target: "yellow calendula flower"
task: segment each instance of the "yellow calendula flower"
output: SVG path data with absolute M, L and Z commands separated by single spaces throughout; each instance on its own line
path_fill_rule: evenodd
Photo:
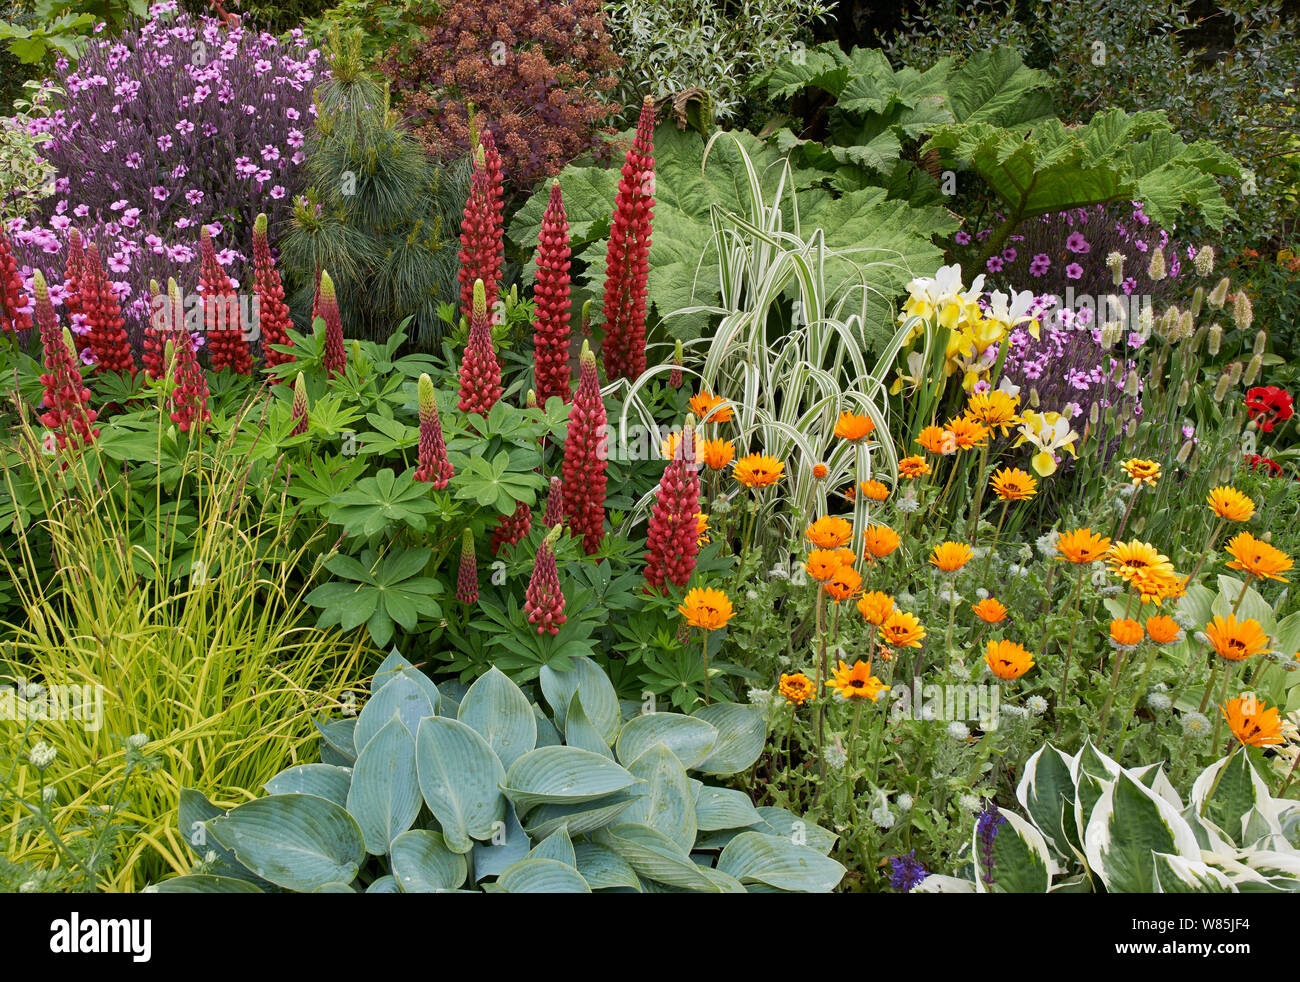
M 1119 464 L 1134 485 L 1146 484 L 1151 487 L 1157 483 L 1161 475 L 1161 467 L 1158 462 L 1136 458 L 1132 458 Z
M 1005 436 L 1009 429 L 1019 422 L 1018 406 L 1019 398 L 1001 390 L 992 390 L 985 393 L 978 393 L 971 396 L 967 405 L 967 415 L 990 430 L 998 430 Z
M 806 702 L 814 701 L 816 697 L 815 686 L 812 680 L 802 673 L 781 674 L 779 685 L 779 692 L 789 703 L 798 706 Z
M 1231 700 L 1220 708 L 1232 734 L 1244 745 L 1264 748 L 1278 745 L 1284 741 L 1282 722 L 1276 707 L 1271 707 L 1254 696 L 1247 694 Z
M 1250 520 L 1255 510 L 1255 504 L 1250 497 L 1231 487 L 1221 486 L 1211 490 L 1206 502 L 1217 517 L 1236 522 L 1244 522 Z
M 1090 563 L 1105 556 L 1112 545 L 1110 539 L 1091 532 L 1088 528 L 1084 527 L 1059 535 L 1055 548 L 1060 554 L 1060 558 L 1073 563 Z
M 1008 609 L 999 601 L 992 597 L 988 597 L 971 606 L 972 610 L 982 621 L 992 624 L 999 623 L 1007 617 Z
M 838 667 L 833 678 L 827 680 L 826 687 L 834 689 L 845 699 L 869 699 L 874 702 L 878 700 L 880 695 L 891 688 L 870 673 L 870 667 L 859 659 L 851 668 L 843 660 L 839 660 Z
M 805 531 L 805 537 L 815 546 L 820 549 L 836 549 L 846 544 L 852 536 L 852 525 L 847 521 L 837 516 L 823 516 L 811 524 Z
M 895 605 L 892 597 L 881 592 L 871 592 L 863 595 L 857 601 L 857 608 L 868 622 L 878 627 L 882 625 L 885 621 L 895 610 Z
M 734 609 L 728 595 L 720 590 L 708 588 L 694 588 L 688 592 L 678 609 L 689 625 L 708 631 L 717 630 L 725 626 L 734 615 Z
M 1022 676 L 1035 664 L 1033 655 L 1019 643 L 1004 640 L 988 641 L 985 661 L 994 675 L 1003 680 L 1013 680 Z
M 948 421 L 946 425 L 946 431 L 951 432 L 959 450 L 966 450 L 978 447 L 984 446 L 989 436 L 989 430 L 977 421 L 964 417 L 959 417 Z
M 932 473 L 929 465 L 921 455 L 915 455 L 902 458 L 898 464 L 898 472 L 900 477 L 906 479 L 912 479 Z
M 834 428 L 834 435 L 839 438 L 851 442 L 858 442 L 867 438 L 875 429 L 875 424 L 867 414 L 854 414 L 846 411 L 841 414 Z
M 895 647 L 920 647 L 926 632 L 915 615 L 908 612 L 893 610 L 880 626 L 880 635 L 882 643 Z
M 743 485 L 750 488 L 761 488 L 773 485 L 784 475 L 784 464 L 772 457 L 758 454 L 752 454 L 739 459 L 734 466 L 734 476 Z
M 885 525 L 871 525 L 864 531 L 863 542 L 863 548 L 875 558 L 883 558 L 889 555 L 899 547 L 901 541 L 897 532 Z
M 1269 639 L 1259 623 L 1253 619 L 1247 618 L 1239 622 L 1235 615 L 1229 614 L 1227 618 L 1216 616 L 1210 624 L 1206 626 L 1205 633 L 1215 651 L 1225 660 L 1237 662 L 1258 654 L 1269 653 Z
M 1112 572 L 1127 582 L 1140 573 L 1155 573 L 1173 576 L 1173 567 L 1167 556 L 1160 554 L 1153 545 L 1135 539 L 1128 542 L 1116 542 L 1110 549 L 1105 559 L 1112 568 Z
M 705 391 L 701 391 L 690 399 L 691 412 L 702 422 L 713 422 L 718 423 L 731 421 L 735 418 L 733 412 L 726 400 Z
M 720 439 L 704 440 L 699 441 L 702 459 L 705 465 L 712 470 L 722 470 L 730 465 L 735 456 L 735 447 L 733 441 Z
M 919 445 L 928 452 L 940 455 L 947 455 L 957 452 L 957 442 L 955 434 L 935 425 L 928 425 L 922 429 L 916 440 Z
M 1246 572 L 1258 578 L 1287 581 L 1287 577 L 1282 574 L 1290 570 L 1294 564 L 1293 559 L 1282 551 L 1244 531 L 1239 533 L 1230 540 L 1226 548 L 1233 559 L 1226 564 L 1230 568 Z
M 1005 468 L 995 471 L 990 480 L 990 487 L 1002 501 L 1016 502 L 1027 500 L 1036 494 L 1037 484 L 1035 478 L 1019 468 Z
M 940 544 L 934 548 L 929 562 L 944 572 L 955 572 L 960 569 L 972 558 L 973 552 L 970 546 L 963 543 L 948 541 Z

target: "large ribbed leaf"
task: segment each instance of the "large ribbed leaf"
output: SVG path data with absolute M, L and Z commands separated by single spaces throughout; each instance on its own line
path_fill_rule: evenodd
M 582 704 L 581 693 L 574 691 L 565 714 L 565 745 L 593 752 L 613 760 L 614 754 L 600 730 L 589 720 Z
M 693 716 L 712 725 L 718 732 L 717 741 L 709 754 L 695 769 L 707 774 L 730 775 L 747 769 L 757 760 L 766 742 L 766 726 L 761 712 L 755 706 L 729 703 L 716 703 L 696 711 Z
M 448 846 L 455 853 L 462 854 L 471 851 L 475 839 L 488 840 L 504 817 L 506 802 L 499 789 L 506 774 L 498 758 L 484 738 L 464 723 L 443 717 L 430 717 L 420 721 L 416 744 L 417 774 L 422 795 L 441 827 Z
M 582 840 L 574 845 L 578 871 L 588 883 L 592 890 L 604 889 L 629 888 L 640 892 L 640 882 L 632 866 L 614 851 L 586 840 Z
M 202 874 L 174 877 L 143 888 L 142 893 L 186 894 L 205 893 L 250 893 L 259 894 L 264 892 L 252 883 L 240 879 Z
M 263 786 L 269 794 L 312 794 L 345 806 L 352 779 L 352 768 L 324 764 L 308 764 L 294 766 L 279 773 Z
M 539 858 L 556 860 L 565 864 L 576 868 L 576 857 L 574 845 L 566 829 L 562 828 L 557 830 L 539 843 L 528 854 L 527 858 Z
M 563 729 L 568 708 L 575 692 L 580 693 L 586 717 L 600 734 L 606 746 L 611 746 L 616 738 L 621 720 L 617 695 L 606 674 L 587 656 L 579 656 L 572 659 L 573 669 L 561 672 L 545 665 L 540 671 L 539 679 L 543 693 L 552 709 L 557 725 Z
M 439 708 L 441 696 L 438 686 L 427 676 L 394 648 L 381 664 L 372 679 L 371 685 L 372 695 L 392 680 L 400 677 L 407 678 L 419 685 L 429 697 L 435 708 Z
M 762 806 L 755 809 L 767 827 L 753 830 L 755 831 L 768 832 L 799 845 L 805 845 L 824 855 L 828 856 L 839 836 L 813 822 L 800 818 L 787 810 L 771 806 Z
M 529 812 L 525 825 L 528 834 L 536 839 L 545 838 L 561 827 L 567 827 L 571 835 L 589 833 L 610 824 L 621 817 L 637 800 L 634 787 L 630 790 L 603 797 L 594 801 L 568 805 L 552 804 L 540 805 Z
M 590 887 L 574 867 L 553 859 L 530 857 L 515 864 L 501 874 L 497 882 L 500 889 L 510 893 L 591 893 Z
M 503 673 L 493 667 L 472 685 L 461 702 L 458 718 L 482 735 L 497 755 L 503 767 L 508 769 L 515 760 L 536 747 L 537 727 L 532 706 L 519 687 Z
M 433 831 L 416 829 L 404 832 L 393 840 L 391 851 L 391 866 L 394 878 L 402 893 L 438 892 L 457 889 L 465 880 L 467 873 L 466 857 L 448 849 L 443 836 Z
M 625 823 L 602 829 L 594 834 L 595 841 L 616 853 L 629 863 L 639 876 L 665 884 L 703 892 L 721 892 L 721 888 L 705 875 L 685 851 L 666 835 L 644 825 Z
M 357 760 L 347 798 L 347 808 L 362 829 L 368 852 L 375 855 L 386 855 L 393 839 L 410 828 L 419 812 L 422 802 L 415 761 L 415 739 L 395 713 L 391 720 L 370 739 Z
M 507 868 L 527 856 L 531 846 L 530 839 L 520 824 L 512 804 L 507 803 L 504 822 L 493 835 L 489 842 L 475 842 L 472 853 L 475 880 L 479 881 L 489 876 L 497 876 Z
M 685 769 L 696 768 L 708 755 L 718 740 L 717 730 L 706 720 L 677 713 L 655 712 L 635 716 L 622 727 L 615 747 L 618 759 L 627 767 L 648 749 L 658 744 L 664 745 L 677 756 Z
M 667 747 L 660 743 L 640 754 L 628 769 L 631 774 L 645 782 L 636 789 L 640 793 L 636 802 L 623 816 L 623 822 L 645 824 L 664 834 L 683 850 L 689 852 L 695 841 L 697 829 L 693 791 L 681 762 Z
M 1093 808 L 1085 830 L 1083 842 L 1089 868 L 1102 879 L 1109 892 L 1153 892 L 1156 888 L 1154 855 L 1158 853 L 1175 854 L 1190 860 L 1201 861 L 1201 852 L 1194 832 L 1168 801 L 1144 787 L 1125 772 L 1107 785 Z
M 1072 821 L 1075 787 L 1070 768 L 1070 758 L 1049 743 L 1038 750 L 1026 761 L 1016 792 L 1017 798 L 1044 837 L 1048 845 L 1061 857 L 1070 857 L 1073 851 L 1065 827 L 1067 821 Z
M 785 891 L 810 892 L 829 892 L 838 884 L 846 869 L 841 864 L 805 846 L 796 845 L 786 839 L 754 832 L 742 832 L 733 839 L 720 855 L 717 868 L 739 880 L 743 884 L 761 884 Z
M 419 684 L 404 674 L 399 674 L 372 695 L 360 712 L 357 721 L 354 740 L 358 754 L 363 750 L 366 744 L 396 713 L 411 734 L 415 734 L 422 719 L 436 715 L 434 704 L 427 691 Z
M 551 803 L 569 805 L 589 802 L 628 788 L 636 782 L 636 778 L 617 763 L 593 752 L 565 746 L 549 746 L 534 750 L 515 761 L 502 783 L 502 790 L 522 813 L 538 805 Z
M 695 810 L 698 829 L 702 831 L 710 831 L 728 829 L 743 829 L 760 823 L 762 819 L 747 794 L 739 790 L 702 785 L 695 789 Z

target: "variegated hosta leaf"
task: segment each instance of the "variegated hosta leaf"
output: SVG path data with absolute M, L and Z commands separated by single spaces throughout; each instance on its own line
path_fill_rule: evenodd
M 1148 789 L 1124 771 L 1106 787 L 1093 809 L 1085 831 L 1084 845 L 1089 867 L 1101 878 L 1109 892 L 1152 892 L 1156 889 L 1154 853 L 1176 854 L 1190 860 L 1201 861 L 1201 852 L 1193 831 L 1168 801 Z
M 1072 816 L 1075 787 L 1070 766 L 1070 758 L 1049 743 L 1038 750 L 1026 762 L 1016 792 L 1017 798 L 1051 848 L 1062 858 L 1071 857 L 1072 851 L 1065 829 L 1066 816 Z
M 999 808 L 998 812 L 1003 821 L 999 823 L 982 816 L 972 833 L 972 855 L 974 859 L 977 893 L 1046 893 L 1050 888 L 1052 875 L 1057 870 L 1044 837 L 1033 825 L 1012 812 Z M 991 850 L 987 847 L 991 837 Z
M 1256 806 L 1271 799 L 1268 788 L 1255 772 L 1245 753 L 1236 753 L 1213 764 L 1200 774 L 1194 783 L 1191 795 L 1191 804 L 1200 814 L 1226 832 L 1238 847 L 1246 845 L 1246 822 Z M 1269 832 L 1282 832 L 1279 828 L 1268 828 Z
M 1238 891 L 1226 874 L 1201 861 L 1164 853 L 1153 853 L 1155 871 L 1155 891 L 1162 893 L 1234 893 Z

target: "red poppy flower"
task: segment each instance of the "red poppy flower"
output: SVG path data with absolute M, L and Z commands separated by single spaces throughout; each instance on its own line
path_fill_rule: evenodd
M 1250 388 L 1246 396 L 1246 403 L 1250 420 L 1259 420 L 1259 427 L 1263 432 L 1271 433 L 1277 423 L 1287 421 L 1295 415 L 1291 395 L 1285 390 L 1275 386 Z
M 1262 466 L 1266 469 L 1270 477 L 1277 477 L 1282 475 L 1283 469 L 1279 464 L 1270 458 L 1262 456 L 1258 454 L 1247 454 L 1244 459 L 1253 472 Z

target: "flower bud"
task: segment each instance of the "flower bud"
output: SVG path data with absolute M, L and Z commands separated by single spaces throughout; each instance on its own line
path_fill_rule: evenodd
M 1253 309 L 1250 299 L 1244 291 L 1239 289 L 1235 294 L 1232 311 L 1233 321 L 1240 330 L 1247 330 L 1253 325 Z
M 1188 380 L 1184 379 L 1180 386 L 1177 397 L 1177 405 L 1181 408 L 1186 405 L 1190 394 L 1190 385 Z
M 1225 302 L 1230 285 L 1228 277 L 1223 277 L 1214 288 L 1207 300 L 1211 307 L 1217 310 L 1223 307 Z
M 1243 372 L 1243 365 L 1238 361 L 1230 364 L 1227 371 L 1229 376 L 1231 385 L 1236 386 L 1241 380 Z
M 1193 448 L 1193 444 L 1191 440 L 1185 440 L 1180 449 L 1176 457 L 1176 462 L 1180 465 L 1186 464 Z
M 1194 317 L 1190 310 L 1182 313 L 1179 318 L 1177 331 L 1180 338 L 1185 338 L 1189 337 L 1193 334 L 1194 322 Z
M 1213 248 L 1208 245 L 1202 247 L 1196 254 L 1193 261 L 1195 270 L 1199 276 L 1206 277 L 1213 272 L 1215 256 Z
M 1098 424 L 1100 416 L 1100 406 L 1099 402 L 1095 401 L 1090 405 L 1089 416 L 1089 421 L 1090 425 L 1095 427 Z
M 1223 328 L 1216 322 L 1210 326 L 1208 334 L 1207 352 L 1211 356 L 1217 356 L 1220 350 L 1223 333 Z
M 1150 262 L 1148 268 L 1148 275 L 1151 280 L 1158 281 L 1164 279 L 1166 275 L 1166 268 L 1165 259 L 1162 247 L 1157 247 L 1152 253 Z
M 1252 386 L 1258 377 L 1263 365 L 1263 358 L 1262 354 L 1257 354 L 1252 356 L 1247 365 L 1243 378 L 1244 384 L 1248 387 Z
M 1205 297 L 1205 292 L 1203 286 L 1199 285 L 1194 290 L 1191 303 L 1191 311 L 1194 317 L 1199 315 L 1204 303 Z
M 1030 389 L 1029 400 L 1031 408 L 1037 410 L 1040 404 L 1038 391 L 1035 385 Z
M 1220 377 L 1213 392 L 1213 398 L 1216 403 L 1221 403 L 1226 395 L 1231 383 L 1228 373 L 1224 372 Z
M 1124 386 L 1124 391 L 1127 396 L 1132 397 L 1136 397 L 1139 391 L 1139 379 L 1136 369 L 1131 369 L 1128 374 Z
M 1123 264 L 1126 257 L 1117 251 L 1113 251 L 1106 256 L 1106 264 L 1111 271 L 1113 284 L 1118 287 L 1123 282 Z

